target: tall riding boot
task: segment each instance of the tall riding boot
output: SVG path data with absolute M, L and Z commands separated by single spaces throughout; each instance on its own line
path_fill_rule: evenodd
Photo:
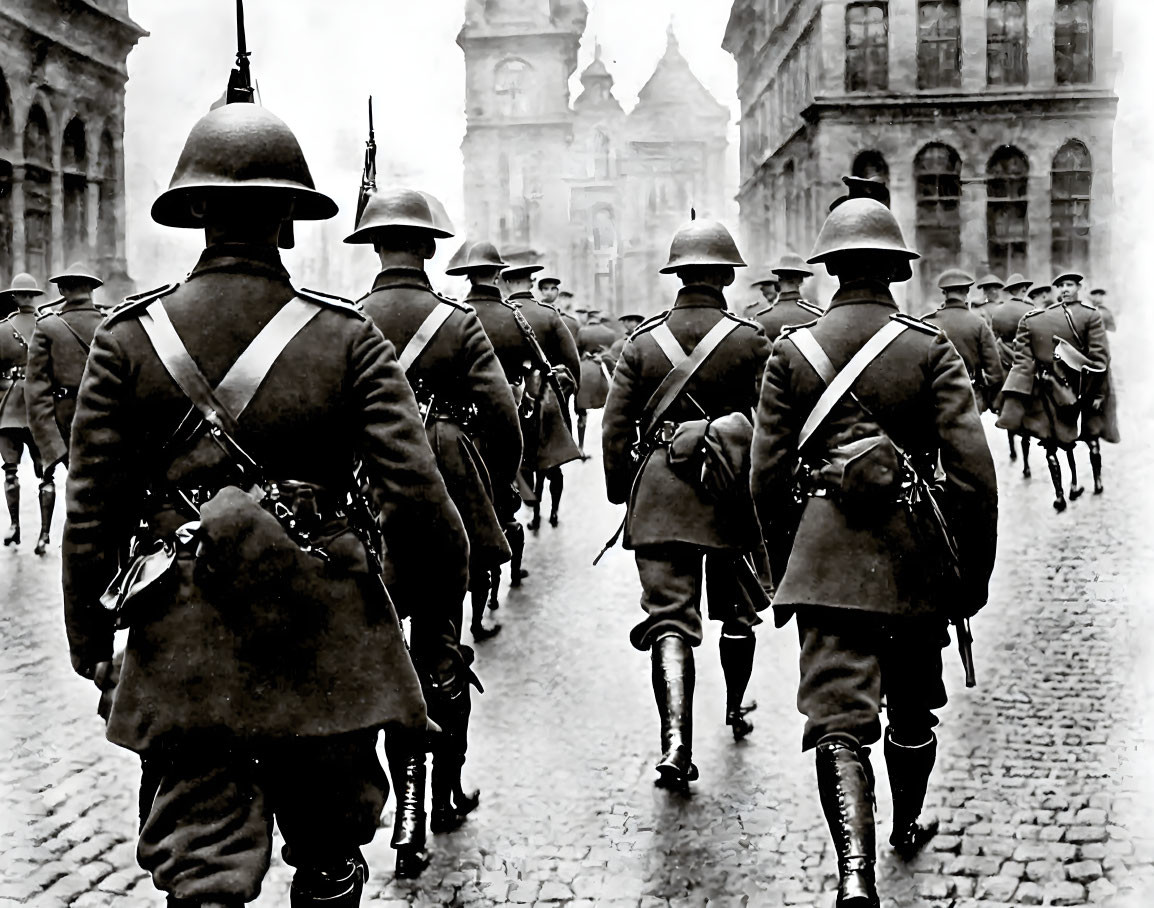
M 1093 439 L 1087 443 L 1089 450 L 1089 455 L 1094 484 L 1094 495 L 1103 494 L 1104 488 L 1102 481 L 1102 458 L 1099 439 Z
M 558 527 L 559 519 L 558 515 L 560 502 L 564 491 L 564 476 L 560 466 L 549 472 L 549 487 L 551 507 L 549 522 L 552 527 Z
M 845 741 L 827 739 L 818 744 L 816 751 L 816 768 L 820 799 L 837 854 L 840 879 L 836 903 L 837 908 L 878 908 L 879 904 L 874 875 L 875 851 L 875 836 L 870 775 L 866 767 L 868 756 L 864 758 Z
M 39 502 L 41 517 L 41 530 L 34 551 L 38 555 L 44 555 L 49 544 L 49 534 L 56 498 L 56 489 L 53 480 L 45 480 L 39 486 Z
M 505 526 L 505 533 L 512 552 L 512 557 L 510 563 L 510 570 L 511 576 L 510 587 L 520 587 L 523 579 L 530 573 L 522 568 L 522 563 L 525 546 L 525 528 L 517 521 L 513 521 Z
M 545 484 L 545 473 L 539 470 L 534 477 L 534 492 L 535 500 L 531 503 L 531 507 L 533 515 L 526 528 L 530 531 L 536 532 L 540 529 L 541 521 L 540 511 L 541 509 L 541 500 L 543 496 Z
M 487 590 L 480 589 L 471 591 L 471 608 L 472 612 L 470 630 L 475 642 L 481 642 L 497 635 L 501 629 L 501 624 L 495 623 L 488 627 L 484 625 L 484 619 L 487 602 Z M 492 570 L 491 592 L 495 601 L 500 580 L 500 568 Z
M 889 842 L 902 859 L 911 859 L 937 832 L 940 824 L 935 820 L 922 825 L 917 822 L 922 809 L 930 775 L 936 760 L 937 740 L 931 731 L 928 741 L 913 747 L 897 743 L 892 736 L 892 729 L 887 729 L 884 745 L 884 752 L 893 800 L 893 826 Z
M 1030 440 L 1029 436 L 1024 435 L 1020 436 L 1021 444 L 1023 467 L 1022 477 L 1026 479 L 1031 478 L 1031 472 L 1029 464 Z
M 386 733 L 386 751 L 396 799 L 396 810 L 391 845 L 396 851 L 396 879 L 410 879 L 418 877 L 430 862 L 426 852 L 426 814 L 425 810 L 426 766 L 424 747 L 416 741 L 406 740 L 391 744 Z
M 1076 501 L 1084 492 L 1084 488 L 1078 485 L 1077 468 L 1074 449 L 1072 448 L 1067 451 L 1067 460 L 1071 475 L 1069 491 L 1069 497 L 1070 501 Z
M 5 479 L 4 484 L 6 501 L 10 517 L 11 524 L 10 529 L 4 538 L 4 546 L 18 545 L 21 539 L 20 524 L 20 485 L 18 477 L 14 469 L 10 471 L 5 466 Z
M 1046 459 L 1055 492 L 1055 499 L 1052 505 L 1056 511 L 1061 512 L 1065 510 L 1067 505 L 1064 494 L 1061 466 L 1055 449 L 1049 448 L 1046 452 Z
M 751 676 L 757 639 L 753 634 L 734 636 L 723 633 L 719 641 L 720 660 L 726 685 L 726 724 L 730 726 L 735 740 L 741 740 L 753 730 L 755 725 L 744 717 L 757 708 L 755 700 L 743 705 L 743 699 Z
M 368 867 L 360 853 L 354 857 L 345 859 L 326 866 L 298 867 L 294 875 L 290 889 L 290 908 L 357 908 L 368 873 Z
M 1009 445 L 1010 461 L 1017 461 L 1017 451 L 1015 443 L 1015 436 L 1013 432 L 1007 430 L 1007 436 Z
M 479 804 L 480 790 L 465 793 L 462 782 L 462 771 L 468 744 L 468 725 L 471 712 L 471 692 L 466 682 L 463 688 L 445 701 L 438 714 L 444 733 L 441 741 L 434 751 L 432 774 L 432 811 L 430 825 L 433 833 L 450 832 L 458 828 Z
M 668 634 L 656 641 L 652 648 L 652 682 L 660 719 L 662 757 L 656 767 L 659 774 L 658 785 L 676 789 L 687 789 L 688 783 L 697 779 L 699 774 L 691 759 L 692 739 L 692 706 L 695 678 L 693 652 L 688 642 L 677 634 Z
M 585 412 L 581 412 L 577 418 L 578 444 L 582 460 L 587 460 L 588 456 L 585 451 L 585 440 L 587 425 L 587 416 Z

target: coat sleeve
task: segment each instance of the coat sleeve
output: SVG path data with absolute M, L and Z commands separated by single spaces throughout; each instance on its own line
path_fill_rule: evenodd
M 467 313 L 463 334 L 464 375 L 472 400 L 478 406 L 486 465 L 493 477 L 495 485 L 508 485 L 513 482 L 521 462 L 523 442 L 515 399 L 503 369 L 478 317 L 473 313 Z
M 40 322 L 36 327 L 29 346 L 29 353 L 26 371 L 25 394 L 28 423 L 35 442 L 40 451 L 45 466 L 59 462 L 68 454 L 67 439 L 63 438 L 56 420 L 51 350 L 51 337 Z
M 946 477 L 943 510 L 958 547 L 962 578 L 958 601 L 966 614 L 973 614 L 988 600 L 988 582 L 993 569 L 997 545 L 998 513 L 997 485 L 993 462 L 979 414 L 974 406 L 968 375 L 961 357 L 943 336 L 935 339 L 928 353 L 926 371 L 932 390 L 940 463 Z
M 751 490 L 758 518 L 768 539 L 777 533 L 784 508 L 792 493 L 793 474 L 798 455 L 797 448 L 801 415 L 794 405 L 791 393 L 791 365 L 785 347 L 788 341 L 781 339 L 774 342 L 762 377 L 751 451 Z
M 448 494 L 423 428 L 413 392 L 396 358 L 394 348 L 371 322 L 365 321 L 353 340 L 350 357 L 352 403 L 354 418 L 359 419 L 359 454 L 363 462 L 380 519 L 385 546 L 397 587 L 413 594 L 406 602 L 432 602 L 442 595 L 463 599 L 467 585 L 468 543 L 461 517 Z
M 139 421 L 133 415 L 134 388 L 130 379 L 130 367 L 112 333 L 102 328 L 95 335 L 85 375 L 79 390 L 74 424 L 75 446 L 72 452 L 66 495 L 66 515 L 62 551 L 62 568 L 65 623 L 73 667 L 81 673 L 112 656 L 113 631 L 112 622 L 98 600 L 118 569 L 118 552 L 127 544 L 135 529 L 144 488 L 140 479 L 146 472 L 135 454 L 141 447 L 135 438 Z
M 602 432 L 602 445 L 607 497 L 612 504 L 627 503 L 636 472 L 636 466 L 632 457 L 632 448 L 637 439 L 637 422 L 643 413 L 646 400 L 642 398 L 637 387 L 640 364 L 636 343 L 628 342 L 615 369 L 603 413 Z
M 555 339 L 555 350 L 551 355 L 554 366 L 563 365 L 569 370 L 573 377 L 575 384 L 579 386 L 581 376 L 580 357 L 576 342 L 559 315 L 554 314 L 554 318 L 551 321 L 551 329 Z
M 998 345 L 993 331 L 989 323 L 983 321 L 979 328 L 978 345 L 980 368 L 986 386 L 995 391 L 1000 388 L 1006 376 L 998 349 Z
M 1109 344 L 1104 321 L 1100 313 L 1093 310 L 1087 310 L 1088 314 L 1087 322 L 1083 332 L 1086 339 L 1087 348 L 1086 353 L 1088 358 L 1110 370 L 1110 357 Z M 1109 393 L 1109 381 L 1098 381 L 1096 386 L 1092 403 L 1096 406 L 1100 406 Z
M 1003 386 L 1003 393 L 1029 396 L 1033 393 L 1036 371 L 1036 362 L 1033 351 L 1027 316 L 1023 316 L 1019 321 L 1013 345 L 1013 364 Z

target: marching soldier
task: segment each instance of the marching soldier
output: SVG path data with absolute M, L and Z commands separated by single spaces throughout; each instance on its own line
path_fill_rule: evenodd
M 1067 508 L 1058 448 L 1066 450 L 1071 472 L 1070 500 L 1076 500 L 1084 492 L 1077 482 L 1072 450 L 1077 440 L 1084 440 L 1089 448 L 1095 495 L 1103 492 L 1100 441 L 1118 442 L 1119 436 L 1111 378 L 1109 347 L 1104 324 L 1096 308 L 1078 298 L 1082 276 L 1073 272 L 1059 275 L 1052 284 L 1059 294 L 1059 301 L 1025 315 L 1018 326 L 1013 367 L 1003 387 L 1004 404 L 997 426 L 1033 436 L 1043 445 L 1055 493 L 1054 507 L 1059 513 Z
M 776 299 L 779 287 L 776 277 L 769 270 L 751 282 L 749 286 L 760 293 L 762 299 L 750 303 L 743 307 L 742 316 L 753 321 L 756 317 L 757 313 L 768 306 L 772 306 Z
M 538 279 L 537 286 L 543 304 L 555 306 L 563 322 L 575 339 L 580 326 L 574 315 L 558 303 L 564 292 L 560 290 L 561 280 L 555 276 L 547 275 Z M 571 306 L 572 294 L 568 294 L 567 298 Z
M 1105 329 L 1109 332 L 1114 332 L 1116 329 L 1116 318 L 1107 302 L 1107 290 L 1100 287 L 1090 290 L 1090 302 L 1099 312 L 1102 318 Z
M 610 379 L 610 366 L 616 363 L 610 352 L 619 337 L 598 310 L 591 310 L 588 323 L 579 330 L 576 339 L 580 362 L 580 385 L 574 401 L 577 414 L 578 446 L 583 460 L 589 459 L 584 448 L 588 410 L 603 409 L 608 394 Z M 554 515 L 549 520 L 554 524 Z
M 873 780 L 868 748 L 881 737 L 879 716 L 883 692 L 889 720 L 884 749 L 894 799 L 891 843 L 901 857 L 915 853 L 937 829 L 918 822 L 936 750 L 934 711 L 946 703 L 941 656 L 948 618 L 971 615 L 985 603 L 997 532 L 997 493 L 993 465 L 961 355 L 938 329 L 900 313 L 887 285 L 911 279 L 910 252 L 893 215 L 876 200 L 851 199 L 838 206 L 826 219 L 809 262 L 823 265 L 841 284 L 824 316 L 810 327 L 786 332 L 775 345 L 765 371 L 753 445 L 751 487 L 779 581 L 773 607 L 779 627 L 796 614 L 801 643 L 798 707 L 807 718 L 802 749 L 815 749 L 819 796 L 836 849 L 840 879 L 836 905 L 876 908 Z M 906 504 L 902 494 L 911 482 L 928 494 L 939 462 L 946 476 L 938 496 L 958 543 L 959 575 L 927 569 L 945 551 Z M 830 570 L 830 553 L 837 553 L 837 570 Z
M 1002 299 L 1001 292 L 1005 285 L 996 275 L 990 273 L 983 277 L 976 285 L 981 294 L 979 299 L 971 303 L 971 309 L 988 321 L 995 309 Z
M 51 278 L 63 297 L 63 305 L 48 310 L 37 318 L 29 349 L 25 385 L 25 397 L 28 421 L 33 439 L 40 452 L 44 471 L 40 486 L 41 531 L 35 549 L 36 554 L 43 555 L 49 543 L 49 532 L 56 496 L 53 472 L 56 464 L 69 464 L 69 446 L 77 395 L 93 336 L 104 315 L 93 303 L 92 294 L 103 282 L 81 263 L 74 263 L 66 272 Z
M 507 266 L 501 273 L 501 281 L 507 292 L 507 300 L 516 307 L 535 335 L 555 379 L 548 379 L 543 366 L 535 361 L 527 376 L 530 381 L 526 389 L 531 398 L 536 397 L 535 406 L 523 410 L 522 432 L 526 439 L 523 463 L 526 474 L 533 479 L 533 516 L 527 528 L 536 532 L 540 526 L 540 508 L 546 480 L 548 481 L 551 506 L 549 522 L 557 527 L 559 507 L 564 488 L 563 464 L 582 458 L 582 453 L 574 443 L 568 424 L 568 394 L 575 390 L 580 395 L 581 363 L 574 337 L 563 321 L 556 306 L 537 301 L 532 294 L 533 275 L 544 268 L 538 264 Z M 563 393 L 560 397 L 550 382 L 558 380 Z M 542 382 L 539 391 L 530 386 L 536 381 Z
M 1027 298 L 1032 310 L 1044 308 L 1055 302 L 1053 294 L 1053 289 L 1051 285 L 1047 284 L 1033 285 L 1027 293 Z
M 699 777 L 692 760 L 692 705 L 695 676 L 693 649 L 702 642 L 701 602 L 704 558 L 710 617 L 723 622 L 720 653 L 727 692 L 726 722 L 738 739 L 753 729 L 742 701 L 752 671 L 758 610 L 767 606 L 760 587 L 744 556 L 761 545 L 742 467 L 752 429 L 749 422 L 769 347 L 760 326 L 728 312 L 723 290 L 734 282 L 734 269 L 745 265 L 727 229 L 717 221 L 693 220 L 673 237 L 669 261 L 660 272 L 676 274 L 683 284 L 672 309 L 642 324 L 625 346 L 615 372 L 604 415 L 602 442 L 607 495 L 612 504 L 627 503 L 624 546 L 634 551 L 643 590 L 641 604 L 647 616 L 630 633 L 634 648 L 651 651 L 653 689 L 660 719 L 661 758 L 657 766 L 659 786 L 682 789 Z M 712 459 L 701 461 L 705 448 L 719 453 L 730 474 Z
M 621 325 L 624 333 L 618 337 L 611 347 L 608 354 L 609 368 L 611 373 L 615 370 L 625 345 L 645 319 L 641 314 L 628 313 L 618 317 L 618 321 Z
M 371 292 L 359 301 L 365 313 L 395 347 L 424 418 L 426 434 L 450 494 L 463 519 L 470 542 L 470 593 L 483 610 L 489 593 L 491 571 L 510 559 L 510 551 L 493 503 L 494 490 L 513 486 L 522 454 L 516 404 L 500 364 L 474 310 L 434 292 L 423 265 L 434 254 L 437 240 L 453 236 L 448 228 L 437 226 L 427 195 L 399 188 L 370 194 L 354 233 L 344 241 L 351 244 L 372 244 L 382 263 Z M 424 664 L 425 647 L 412 648 L 431 716 L 445 732 L 433 753 L 431 826 L 435 832 L 454 830 L 478 803 L 477 793 L 465 794 L 460 780 L 467 747 L 472 650 L 461 644 L 462 601 L 430 602 L 422 588 L 393 591 L 403 611 L 430 610 L 446 641 L 439 651 L 457 656 L 441 664 Z M 397 850 L 397 877 L 415 877 L 425 868 L 425 741 L 406 741 L 394 735 L 385 741 L 395 785 L 400 789 L 392 844 Z
M 45 476 L 42 458 L 30 432 L 25 400 L 25 378 L 29 349 L 36 322 L 35 298 L 44 294 L 30 274 L 22 273 L 15 276 L 10 287 L 0 292 L 0 299 L 10 300 L 16 309 L 0 322 L 0 455 L 3 459 L 5 497 L 11 521 L 10 529 L 4 538 L 4 546 L 17 545 L 21 542 L 20 513 L 20 488 L 18 469 L 24 450 L 28 450 L 36 477 L 40 480 L 41 521 L 40 540 L 35 551 L 42 555 L 47 542 L 55 491 L 50 472 Z M 46 489 L 53 498 L 45 503 Z
M 958 269 L 949 269 L 939 276 L 938 285 L 945 300 L 941 307 L 925 316 L 923 320 L 932 326 L 941 330 L 959 352 L 969 375 L 978 412 L 982 413 L 989 408 L 1005 374 L 1003 370 L 995 339 L 988 320 L 969 310 L 966 299 L 973 282 L 972 276 Z
M 192 128 L 169 188 L 153 203 L 152 219 L 165 226 L 203 230 L 207 247 L 186 280 L 128 300 L 97 331 L 77 403 L 63 560 L 65 615 L 73 667 L 83 678 L 105 677 L 116 626 L 132 626 L 106 737 L 160 767 L 154 790 L 142 792 L 146 811 L 136 855 L 173 908 L 236 908 L 256 898 L 270 859 L 274 817 L 286 841 L 284 857 L 295 869 L 289 900 L 293 908 L 357 906 L 367 871 L 359 846 L 372 841 L 389 786 L 374 750 L 378 731 L 415 735 L 426 729 L 426 707 L 375 552 L 378 530 L 390 557 L 390 581 L 420 586 L 433 601 L 465 595 L 468 542 L 425 435 L 413 394 L 391 347 L 367 317 L 346 301 L 293 289 L 277 248 L 292 220 L 326 220 L 338 211 L 332 199 L 316 190 L 298 142 L 284 122 L 253 103 L 228 103 L 207 114 Z M 414 639 L 440 645 L 415 612 Z M 118 561 L 134 534 L 129 564 L 118 574 Z M 374 522 L 361 483 L 381 516 Z
M 1025 299 L 1032 282 L 1018 272 L 1008 277 L 1005 289 L 1008 298 L 996 306 L 991 314 L 990 325 L 996 341 L 1004 376 L 1008 374 L 1013 365 L 1013 347 L 1018 325 L 1022 317 L 1035 307 Z M 1029 464 L 1029 436 L 1007 432 L 1011 461 L 1018 459 L 1014 440 L 1017 436 L 1021 441 L 1024 479 L 1031 476 Z M 1002 399 L 999 391 L 992 409 L 1000 412 Z
M 786 253 L 772 271 L 778 278 L 779 291 L 774 302 L 756 314 L 756 319 L 764 330 L 767 338 L 776 339 L 784 327 L 809 323 L 824 314 L 819 307 L 803 299 L 800 292 L 804 280 L 814 274 L 801 257 L 794 253 Z

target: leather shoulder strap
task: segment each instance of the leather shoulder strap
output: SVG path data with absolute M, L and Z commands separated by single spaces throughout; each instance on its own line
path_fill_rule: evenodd
M 90 343 L 85 341 L 81 335 L 71 326 L 61 313 L 57 312 L 54 314 L 86 353 L 90 351 Z
M 408 342 L 398 358 L 403 371 L 407 372 L 424 351 L 440 329 L 456 309 L 448 302 L 439 302 L 429 314 Z
M 642 429 L 641 437 L 646 440 L 656 424 L 660 422 L 669 408 L 678 398 L 692 377 L 723 341 L 740 326 L 741 322 L 723 317 L 707 333 L 688 356 L 683 355 L 681 359 L 666 376 L 648 401 L 641 420 Z M 674 344 L 681 349 L 674 338 Z M 663 323 L 659 328 L 667 328 Z
M 1085 353 L 1085 344 L 1081 335 L 1077 328 L 1072 316 L 1066 306 L 1062 306 L 1062 311 L 1068 325 L 1081 351 Z
M 687 354 L 674 336 L 666 323 L 662 322 L 656 326 L 648 333 L 657 343 L 666 357 L 675 368 L 687 358 Z
M 788 337 L 826 385 L 831 384 L 838 372 L 808 328 L 800 328 L 790 333 Z
M 907 330 L 909 326 L 892 319 L 869 339 L 829 383 L 802 427 L 798 442 L 798 450 L 802 449 L 835 406 L 850 390 L 852 386 L 868 366 L 899 336 Z M 797 332 L 789 338 L 796 343 Z

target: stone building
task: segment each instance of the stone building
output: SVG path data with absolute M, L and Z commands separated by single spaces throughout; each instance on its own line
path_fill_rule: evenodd
M 124 192 L 124 103 L 127 53 L 146 32 L 130 19 L 126 0 L 42 0 L 0 4 L 0 280 L 8 281 L 14 272 L 27 271 L 42 282 L 72 261 L 84 259 L 107 281 L 106 297 L 112 299 L 133 291 L 126 264 Z
M 612 313 L 627 308 L 650 312 L 669 304 L 656 272 L 665 263 L 672 234 L 695 207 L 701 216 L 721 217 L 726 208 L 725 161 L 729 113 L 694 76 L 670 28 L 666 50 L 631 111 L 625 112 L 613 93 L 613 79 L 598 49 L 593 62 L 581 75 L 582 92 L 572 102 L 568 82 L 574 73 L 588 10 L 582 0 L 468 0 L 465 24 L 458 38 L 466 60 L 465 210 L 469 238 L 490 238 L 505 250 L 537 249 L 581 301 Z
M 893 207 L 907 238 L 923 255 L 910 290 L 910 308 L 923 309 L 939 297 L 932 284 L 939 270 L 957 263 L 976 272 L 1022 272 L 1036 280 L 1049 280 L 1057 269 L 1073 268 L 1105 275 L 1111 269 L 1112 139 L 1115 113 L 1112 0 L 735 0 L 723 45 L 736 59 L 742 109 L 739 205 L 749 255 L 770 259 L 788 248 L 807 253 L 831 201 L 841 193 L 840 175 L 876 176 L 889 184 Z

